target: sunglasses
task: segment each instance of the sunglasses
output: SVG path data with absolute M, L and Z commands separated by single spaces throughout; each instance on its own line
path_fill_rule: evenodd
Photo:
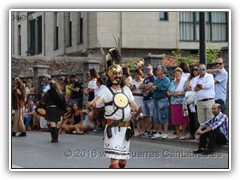
M 215 63 L 215 65 L 222 65 L 224 63 Z
M 200 68 L 197 70 L 201 71 L 205 71 L 207 69 L 205 68 Z
M 145 71 L 150 71 L 152 69 L 150 68 L 145 68 Z
M 193 71 L 198 71 L 198 69 L 193 69 Z

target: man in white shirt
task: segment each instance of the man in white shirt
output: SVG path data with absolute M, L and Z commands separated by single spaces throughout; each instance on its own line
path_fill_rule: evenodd
M 50 84 L 51 76 L 48 74 L 46 74 L 43 79 L 44 82 L 43 83 L 42 91 L 44 95 L 50 88 Z
M 196 78 L 196 85 L 194 89 L 197 93 L 197 108 L 198 120 L 200 124 L 201 124 L 212 118 L 212 106 L 213 106 L 215 102 L 214 100 L 215 96 L 214 85 L 214 79 L 212 75 L 213 74 L 208 74 L 206 71 L 206 67 L 204 64 L 200 64 L 199 67 L 199 77 Z
M 104 103 L 103 102 L 99 104 L 98 104 L 94 110 L 94 114 L 93 118 L 96 123 L 96 129 L 94 129 L 95 132 L 103 130 L 104 124 L 104 115 L 105 111 L 104 107 Z M 100 94 L 103 89 L 107 87 L 104 84 L 103 80 L 100 78 L 98 78 L 96 84 L 97 84 L 97 88 L 94 90 L 95 98 L 93 99 L 96 99 Z

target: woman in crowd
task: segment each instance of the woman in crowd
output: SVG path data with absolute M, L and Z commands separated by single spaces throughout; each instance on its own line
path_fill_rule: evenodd
M 130 82 L 131 84 L 132 79 L 129 68 L 128 66 L 125 66 L 122 68 L 123 72 L 123 79 L 126 86 L 130 87 Z
M 58 136 L 57 123 L 61 120 L 61 116 L 63 112 L 66 108 L 66 104 L 65 99 L 59 85 L 56 81 L 52 80 L 50 82 L 50 88 L 46 93 L 42 99 L 42 103 L 45 104 L 46 108 L 46 112 L 45 119 L 50 122 L 50 128 L 51 136 L 52 138 L 51 143 L 58 143 Z
M 69 105 L 67 105 L 66 110 L 66 111 L 63 116 L 61 120 L 58 124 L 59 133 L 63 132 L 62 131 L 64 126 L 71 124 L 73 122 L 72 117 L 73 110 L 71 106 Z
M 96 84 L 98 76 L 99 77 L 98 73 L 96 69 L 92 68 L 91 70 L 90 68 L 90 73 L 91 79 L 88 84 L 88 86 L 85 92 L 85 95 L 88 96 L 88 102 L 93 100 L 95 96 L 94 94 L 94 90 L 97 88 L 97 84 Z
M 195 93 L 194 88 L 196 84 L 196 78 L 199 74 L 198 70 L 198 66 L 196 65 L 194 65 L 191 71 L 191 73 L 187 81 L 186 86 L 186 92 L 185 96 L 186 102 L 188 108 L 189 120 L 189 124 L 190 136 L 186 138 L 189 139 L 195 139 L 195 134 L 196 128 L 195 130 L 196 109 L 196 105 L 195 107 L 196 101 L 196 91 Z
M 186 139 L 185 133 L 185 129 L 188 122 L 188 116 L 184 116 L 183 113 L 183 100 L 185 95 L 185 91 L 186 79 L 184 78 L 182 78 L 182 69 L 178 67 L 174 70 L 175 79 L 172 81 L 171 81 L 169 89 L 167 94 L 168 94 L 169 97 L 171 97 L 171 108 L 172 124 L 175 125 L 176 129 L 176 138 L 181 139 Z M 181 132 L 180 130 L 181 127 Z
M 66 84 L 65 79 L 67 79 L 63 76 L 60 76 L 59 79 L 59 85 L 62 92 L 65 97 Z
M 190 75 L 190 71 L 189 64 L 183 61 L 182 61 L 179 66 L 182 70 L 183 71 L 182 74 L 182 78 L 185 78 L 187 80 L 188 79 Z
M 74 103 L 72 109 L 73 107 L 73 111 L 71 119 L 67 120 L 65 124 L 62 125 L 62 130 L 66 132 L 67 133 L 73 133 L 73 134 L 77 132 L 73 132 L 75 131 L 75 126 L 79 124 L 82 124 L 82 112 L 79 107 L 77 103 Z M 77 133 L 82 134 L 84 132 L 80 131 Z
M 66 80 L 65 91 L 65 99 L 67 103 L 70 103 L 70 98 L 71 92 L 70 88 L 72 87 L 72 83 L 70 77 L 71 76 L 67 76 Z
M 93 130 L 95 128 L 96 124 L 95 124 L 93 116 L 94 116 L 94 112 L 92 107 L 87 108 L 83 109 L 83 114 L 84 112 L 86 116 L 85 117 L 84 121 L 81 121 L 84 123 L 79 123 L 75 125 L 74 126 L 74 130 L 73 132 L 79 135 L 81 135 L 90 130 Z
M 12 92 L 12 107 L 14 111 L 12 129 L 12 136 L 16 136 L 16 132 L 20 132 L 20 135 L 18 136 L 26 136 L 26 129 L 24 124 L 24 120 L 25 104 L 27 98 L 26 94 L 26 90 L 24 85 L 22 81 L 21 81 L 19 77 L 16 77 L 14 81 Z
M 142 108 L 143 100 L 143 90 L 138 88 L 140 87 L 140 86 L 143 82 L 143 73 L 141 69 L 136 69 L 134 72 L 134 78 L 130 84 L 130 88 L 133 94 L 135 101 L 139 107 L 141 106 Z M 138 120 L 136 124 L 138 132 L 135 132 L 135 136 L 142 135 L 140 134 L 144 133 L 144 129 L 141 128 L 144 126 L 143 118 L 140 118 L 139 121 Z
M 27 101 L 31 101 L 34 100 L 35 96 L 35 88 L 33 83 L 31 79 L 28 79 L 26 86 Z

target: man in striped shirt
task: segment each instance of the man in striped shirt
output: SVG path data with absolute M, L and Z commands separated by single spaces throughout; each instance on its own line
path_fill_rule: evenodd
M 197 151 L 193 151 L 193 153 L 197 154 L 198 153 L 209 154 L 213 153 L 214 149 L 216 144 L 222 145 L 226 145 L 228 141 L 228 117 L 224 114 L 221 111 L 221 105 L 216 103 L 212 107 L 212 112 L 214 116 L 214 117 L 207 121 L 201 124 L 196 133 L 200 135 L 199 148 Z M 207 138 L 208 140 L 208 146 L 207 143 Z

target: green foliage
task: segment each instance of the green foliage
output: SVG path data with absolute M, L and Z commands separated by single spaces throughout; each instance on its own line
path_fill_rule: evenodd
M 215 61 L 219 56 L 221 52 L 221 50 L 219 49 L 208 49 L 210 48 L 206 49 L 206 53 L 207 63 L 210 63 L 215 62 Z
M 178 65 L 183 61 L 188 63 L 190 65 L 194 64 L 198 64 L 199 62 L 199 53 L 198 51 L 198 56 L 194 57 L 191 55 L 187 56 L 183 56 L 183 51 L 179 49 L 175 50 L 177 51 L 172 51 L 172 54 L 177 60 Z M 221 52 L 221 51 L 220 47 L 219 49 L 215 49 L 207 48 L 206 51 L 206 55 L 207 63 L 210 63 L 215 62 L 215 61 L 219 56 Z
M 178 48 L 175 52 L 173 49 L 172 54 L 177 60 L 177 63 L 178 65 L 183 61 L 189 64 L 189 65 L 194 64 L 199 61 L 198 59 L 196 60 L 192 55 L 186 56 L 184 56 L 182 55 L 183 51 L 179 49 Z
M 129 68 L 129 70 L 131 70 L 135 69 L 135 64 L 134 66 L 135 62 L 135 61 L 131 59 L 128 59 L 126 62 L 126 63 Z

